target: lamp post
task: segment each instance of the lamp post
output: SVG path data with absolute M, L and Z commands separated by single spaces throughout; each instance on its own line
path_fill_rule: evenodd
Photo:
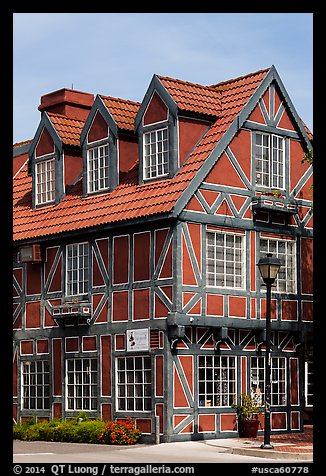
M 265 387 L 264 391 L 265 395 L 265 412 L 264 419 L 265 417 L 264 434 L 264 442 L 261 446 L 262 449 L 273 449 L 273 447 L 270 443 L 270 435 L 271 431 L 270 416 L 271 394 L 271 372 L 270 353 L 271 331 L 271 288 L 275 280 L 279 270 L 282 264 L 281 260 L 275 257 L 269 252 L 266 257 L 260 259 L 257 265 L 259 269 L 262 278 L 266 286 L 267 291 L 266 302 L 266 341 L 265 364 Z

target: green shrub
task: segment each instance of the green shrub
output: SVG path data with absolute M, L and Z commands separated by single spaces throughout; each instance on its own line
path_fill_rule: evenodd
M 99 443 L 99 434 L 104 431 L 105 425 L 104 421 L 98 420 L 91 420 L 82 416 L 78 416 L 66 421 L 56 419 L 49 422 L 30 423 L 26 424 L 25 423 L 15 425 L 13 431 L 13 438 L 28 441 L 50 441 L 90 443 Z M 83 421 L 77 421 L 83 417 Z
M 25 431 L 24 427 L 19 423 L 18 423 L 14 425 L 13 430 L 13 438 L 16 439 L 23 440 L 23 438 Z
M 77 426 L 77 430 L 76 435 L 77 439 L 76 442 L 99 444 L 99 436 L 105 429 L 105 421 L 95 420 L 93 421 L 89 420 L 84 422 L 82 422 Z

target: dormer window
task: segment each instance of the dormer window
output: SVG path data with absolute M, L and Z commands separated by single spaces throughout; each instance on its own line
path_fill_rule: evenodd
M 103 145 L 96 146 L 87 150 L 87 162 L 88 178 L 87 185 L 88 193 L 91 193 L 107 189 L 109 188 L 109 147 L 107 143 Z
M 144 101 L 139 109 L 135 119 L 135 129 L 138 136 L 139 146 L 139 181 L 141 184 L 149 181 L 170 178 L 174 176 L 179 166 L 178 118 L 176 105 L 158 79 L 154 76 Z
M 50 159 L 44 160 L 36 163 L 36 172 L 35 176 L 36 182 L 36 205 L 41 205 L 55 201 L 55 158 Z
M 83 162 L 83 174 L 85 178 L 83 181 L 83 193 L 85 197 L 97 193 L 108 193 L 115 189 L 119 181 L 118 168 L 118 129 L 114 120 L 100 97 L 97 96 L 90 113 L 86 121 L 82 131 L 80 140 L 82 148 Z
M 144 180 L 168 175 L 169 171 L 169 161 L 168 152 L 169 148 L 168 141 L 168 127 L 144 133 Z

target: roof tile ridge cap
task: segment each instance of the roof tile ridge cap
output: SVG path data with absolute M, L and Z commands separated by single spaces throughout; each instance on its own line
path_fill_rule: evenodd
M 262 73 L 266 73 L 267 74 L 272 68 L 273 67 L 269 67 L 264 69 L 263 69 L 240 76 L 216 83 L 212 85 L 206 86 L 208 87 L 216 90 L 217 89 L 221 86 L 232 83 L 242 80 L 251 76 L 254 76 Z
M 176 78 L 168 77 L 169 76 L 156 75 L 160 80 L 164 79 L 170 81 L 172 81 L 188 85 L 199 87 L 204 89 L 208 89 L 211 91 L 216 91 L 209 85 L 204 85 L 199 83 L 195 83 L 193 82 L 180 79 Z
M 31 143 L 32 141 L 32 139 L 26 139 L 28 140 L 19 141 L 21 142 L 16 142 L 13 144 L 13 148 L 17 148 L 22 146 L 28 143 Z
M 129 99 L 125 99 L 123 98 L 117 97 L 101 94 L 99 94 L 100 97 L 105 100 L 105 99 L 112 100 L 119 102 L 122 102 L 131 104 L 136 105 L 140 105 L 141 103 L 142 102 L 134 101 Z

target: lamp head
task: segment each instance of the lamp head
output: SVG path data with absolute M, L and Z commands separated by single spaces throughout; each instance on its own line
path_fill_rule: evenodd
M 267 257 L 260 258 L 260 259 L 257 265 L 259 269 L 262 278 L 265 284 L 273 284 L 276 278 L 280 268 L 282 266 L 282 262 L 279 258 L 275 257 L 270 253 L 269 253 L 265 256 Z

